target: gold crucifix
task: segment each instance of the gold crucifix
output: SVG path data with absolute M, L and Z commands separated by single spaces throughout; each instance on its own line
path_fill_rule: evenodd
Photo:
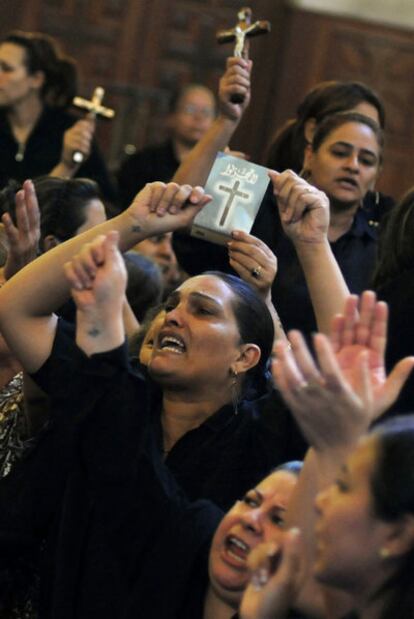
M 86 110 L 89 118 L 94 118 L 98 116 L 108 119 L 112 119 L 115 115 L 115 111 L 102 105 L 102 103 L 105 91 L 102 87 L 96 87 L 90 100 L 75 96 L 72 103 L 75 107 Z M 82 163 L 84 159 L 84 154 L 79 151 L 75 151 L 72 156 L 74 163 Z
M 252 11 L 249 7 L 244 7 L 239 11 L 237 16 L 239 21 L 233 29 L 218 31 L 216 35 L 217 41 L 221 44 L 235 41 L 234 54 L 235 57 L 242 57 L 248 60 L 248 38 L 266 33 L 271 31 L 271 25 L 269 21 L 262 20 L 251 23 Z M 244 96 L 235 92 L 230 99 L 232 103 L 243 103 Z
M 243 7 L 238 13 L 238 22 L 234 28 L 217 32 L 216 36 L 219 43 L 221 44 L 235 41 L 234 56 L 239 57 L 248 58 L 248 52 L 247 39 L 251 37 L 267 33 L 271 31 L 271 25 L 269 21 L 262 20 L 251 23 L 252 11 L 249 7 Z

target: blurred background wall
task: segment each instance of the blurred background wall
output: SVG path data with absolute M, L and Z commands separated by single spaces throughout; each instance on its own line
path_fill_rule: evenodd
M 106 103 L 116 109 L 117 117 L 112 123 L 100 123 L 98 137 L 112 168 L 116 167 L 128 144 L 137 148 L 164 139 L 164 122 L 170 89 L 194 81 L 201 81 L 215 90 L 231 46 L 219 47 L 214 40 L 216 30 L 233 26 L 242 1 L 236 0 L 0 0 L 0 36 L 11 29 L 36 30 L 48 33 L 61 40 L 63 49 L 76 58 L 81 73 L 80 94 L 88 97 L 96 85 L 102 85 L 107 91 Z M 256 19 L 269 19 L 272 23 L 272 33 L 254 40 L 251 47 L 254 69 L 252 104 L 231 146 L 249 153 L 254 161 L 261 162 L 266 148 L 275 129 L 290 116 L 305 93 L 319 81 L 330 79 L 362 80 L 378 91 L 385 101 L 387 120 L 385 165 L 380 183 L 381 190 L 398 198 L 414 181 L 414 124 L 412 120 L 414 105 L 414 2 L 410 0 L 252 0 L 250 4 Z

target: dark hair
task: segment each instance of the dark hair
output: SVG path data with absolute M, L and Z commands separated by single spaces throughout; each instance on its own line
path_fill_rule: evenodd
M 19 31 L 14 31 L 5 37 L 2 42 L 14 44 L 23 48 L 25 52 L 25 65 L 29 74 L 33 74 L 39 71 L 43 72 L 45 77 L 40 93 L 42 100 L 50 106 L 66 108 L 71 102 L 77 91 L 77 74 L 75 62 L 70 58 L 62 55 L 59 50 L 57 44 L 53 38 L 45 34 Z
M 376 438 L 376 460 L 374 470 L 371 477 L 371 488 L 374 512 L 382 521 L 393 522 L 408 514 L 414 516 L 414 415 L 395 417 L 374 428 L 372 435 Z M 389 579 L 377 594 L 378 597 L 383 593 L 390 594 L 387 600 L 386 607 L 381 615 L 381 619 L 405 619 L 412 618 L 414 611 L 414 544 L 412 549 L 400 560 L 400 564 L 393 576 Z
M 85 208 L 92 199 L 101 199 L 101 194 L 97 183 L 89 179 L 78 178 L 74 179 L 64 179 L 53 177 L 43 177 L 33 181 L 38 199 L 41 216 L 41 231 L 40 246 L 42 250 L 45 237 L 52 234 L 60 241 L 65 241 L 76 235 L 78 228 L 84 224 L 86 218 Z
M 256 398 L 269 390 L 271 385 L 270 362 L 274 336 L 274 327 L 271 315 L 265 303 L 248 283 L 236 276 L 218 271 L 207 271 L 204 275 L 212 275 L 222 280 L 232 291 L 235 297 L 233 308 L 240 335 L 241 343 L 254 343 L 260 348 L 261 356 L 258 364 L 247 372 L 243 386 L 243 398 L 252 399 Z
M 315 153 L 331 133 L 339 127 L 345 124 L 354 122 L 365 125 L 371 129 L 375 136 L 380 147 L 380 159 L 384 143 L 384 139 L 382 130 L 376 122 L 369 118 L 357 112 L 346 112 L 329 116 L 319 123 L 316 128 L 312 143 L 312 149 Z
M 154 306 L 160 304 L 163 287 L 162 276 L 158 265 L 148 258 L 134 251 L 130 251 L 123 254 L 128 276 L 126 295 L 129 304 L 138 321 L 141 322 L 149 309 Z
M 386 219 L 379 239 L 378 258 L 376 267 L 373 278 L 373 287 L 377 289 L 393 280 L 397 275 L 414 267 L 414 188 L 411 188 L 402 199 L 390 212 Z
M 56 177 L 44 176 L 33 181 L 38 201 L 41 219 L 41 232 L 39 246 L 43 252 L 45 236 L 52 235 L 62 242 L 75 236 L 79 227 L 83 225 L 86 219 L 85 208 L 92 199 L 101 199 L 101 193 L 97 184 L 93 180 L 83 178 L 65 179 Z M 0 192 L 0 213 L 8 212 L 15 223 L 15 193 L 23 187 L 16 181 L 9 181 L 8 185 Z
M 199 83 L 190 83 L 182 87 L 176 89 L 172 91 L 169 102 L 168 108 L 170 113 L 176 112 L 180 103 L 182 98 L 189 92 L 195 90 L 202 90 L 210 95 L 213 102 L 214 110 L 214 114 L 216 111 L 216 100 L 213 92 L 208 88 L 204 85 Z
M 337 81 L 330 81 L 321 83 L 308 93 L 297 109 L 296 117 L 286 122 L 277 132 L 268 150 L 266 166 L 281 171 L 289 168 L 299 173 L 303 166 L 304 151 L 307 144 L 305 133 L 305 123 L 313 118 L 317 125 L 325 118 L 334 114 L 348 111 L 356 107 L 359 103 L 366 102 L 372 105 L 377 110 L 381 129 L 385 128 L 385 112 L 383 104 L 377 94 L 365 84 L 359 82 Z

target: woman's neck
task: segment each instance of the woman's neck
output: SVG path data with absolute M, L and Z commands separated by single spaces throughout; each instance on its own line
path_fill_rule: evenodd
M 217 595 L 210 584 L 206 595 L 204 607 L 203 619 L 231 619 L 236 612 L 235 608 L 226 603 L 219 597 Z
M 338 207 L 331 201 L 330 216 L 330 223 L 328 233 L 328 238 L 330 242 L 334 242 L 349 231 L 353 223 L 355 215 L 359 207 L 358 204 L 353 205 L 348 208 Z
M 230 397 L 216 398 L 212 399 L 211 398 L 196 397 L 193 395 L 167 391 L 164 391 L 162 416 L 162 423 L 164 442 L 164 450 L 167 454 L 182 436 L 191 430 L 199 426 L 222 407 L 230 401 Z
M 43 104 L 36 94 L 28 97 L 16 104 L 6 113 L 13 133 L 17 141 L 21 143 L 25 143 L 43 111 Z

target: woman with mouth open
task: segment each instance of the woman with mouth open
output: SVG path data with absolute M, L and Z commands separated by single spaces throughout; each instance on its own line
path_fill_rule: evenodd
M 374 292 L 363 294 L 359 308 L 355 298 L 349 298 L 343 322 L 344 328 L 342 336 L 354 342 L 352 368 L 344 373 L 335 361 L 334 351 L 327 338 L 319 334 L 315 336 L 316 361 L 312 358 L 303 338 L 296 332 L 292 338 L 292 351 L 279 344 L 275 373 L 282 392 L 295 415 L 311 446 L 306 458 L 299 482 L 294 491 L 286 517 L 287 526 L 299 526 L 302 533 L 300 546 L 292 538 L 258 546 L 249 558 L 252 580 L 245 593 L 240 612 L 241 619 L 284 619 L 292 605 L 310 615 L 331 619 L 409 619 L 414 613 L 413 580 L 414 540 L 414 486 L 413 481 L 414 415 L 401 416 L 370 427 L 384 410 L 377 364 L 385 349 L 387 312 L 386 303 L 376 302 Z M 400 368 L 414 367 L 414 357 L 407 357 L 399 364 Z M 362 314 L 358 325 L 352 321 L 357 308 Z M 279 558 L 278 569 L 274 567 L 276 554 Z M 367 355 L 366 342 L 373 350 Z M 298 583 L 298 572 L 303 579 Z
M 126 274 L 115 244 L 124 249 L 141 238 L 188 224 L 208 199 L 200 188 L 159 183 L 148 185 L 123 214 L 55 248 L 26 267 L 0 290 L 0 327 L 23 364 L 56 399 L 55 414 L 35 449 L 0 485 L 0 518 L 1 568 L 16 556 L 16 546 L 27 552 L 36 547 L 38 538 L 45 539 L 42 554 L 42 577 L 41 616 L 57 619 L 152 616 L 157 617 L 194 617 L 194 603 L 199 607 L 204 582 L 200 557 L 207 552 L 210 536 L 220 516 L 215 505 L 201 501 L 190 503 L 163 462 L 154 410 L 149 406 L 146 380 L 129 370 L 122 317 Z M 170 301 L 150 364 L 166 390 L 163 411 L 169 414 L 164 424 L 166 439 L 185 440 L 201 422 L 229 400 L 236 380 L 260 362 L 260 333 L 251 339 L 241 327 L 246 328 L 246 315 L 241 317 L 233 295 L 232 280 L 211 274 L 188 280 Z M 279 521 L 285 498 L 271 500 L 264 485 L 249 484 L 256 488 L 244 503 L 253 510 L 262 501 L 259 519 L 247 509 L 249 538 L 241 534 L 236 505 L 234 527 L 229 519 L 217 552 L 234 572 L 253 544 L 249 539 L 262 540 L 266 530 Z M 71 288 L 77 307 L 76 344 L 52 311 L 61 305 Z M 256 453 L 263 458 L 263 446 L 257 443 L 247 452 L 226 454 L 225 465 L 244 463 Z M 262 345 L 271 348 L 273 341 L 272 322 L 263 303 L 255 311 L 250 290 L 248 311 L 260 312 L 260 323 L 268 322 L 268 340 Z M 216 595 L 207 600 L 214 619 L 230 612 Z M 30 207 L 35 197 L 31 182 L 26 182 L 20 208 Z M 320 192 L 306 194 L 311 213 L 319 212 L 314 203 Z M 236 411 L 221 424 L 222 434 L 243 411 Z M 278 176 L 274 181 L 281 191 L 290 177 Z M 215 459 L 210 470 L 225 471 L 223 463 Z M 196 598 L 186 599 L 189 589 Z M 302 198 L 306 183 L 301 179 Z
M 46 539 L 42 564 L 41 616 L 64 618 L 134 616 L 148 603 L 146 616 L 181 617 L 182 589 L 190 578 L 196 594 L 204 580 L 193 558 L 204 551 L 222 512 L 215 505 L 202 501 L 190 503 L 163 462 L 163 453 L 190 435 L 201 435 L 192 450 L 194 475 L 188 463 L 184 487 L 190 499 L 212 497 L 217 486 L 218 503 L 225 504 L 254 486 L 253 493 L 233 511 L 218 551 L 230 571 L 243 573 L 244 555 L 268 527 L 277 527 L 287 503 L 287 493 L 294 481 L 290 473 L 275 473 L 281 493 L 270 492 L 273 478 L 256 487 L 262 476 L 281 460 L 275 435 L 263 428 L 256 429 L 256 411 L 245 411 L 239 396 L 244 385 L 247 390 L 264 380 L 273 340 L 273 322 L 264 302 L 246 284 L 231 277 L 212 274 L 188 280 L 169 301 L 163 326 L 157 336 L 149 369 L 165 390 L 159 419 L 150 402 L 148 381 L 131 371 L 122 348 L 125 334 L 117 312 L 123 306 L 125 277 L 113 237 L 119 235 L 122 250 L 148 236 L 188 224 L 208 199 L 202 189 L 154 182 L 146 187 L 122 215 L 82 234 L 82 241 L 68 240 L 35 261 L 4 286 L 1 292 L 2 330 L 25 367 L 53 398 L 55 413 L 34 450 L 0 486 L 2 510 L 0 540 L 4 567 L 18 555 L 16 544 L 26 552 L 36 548 L 37 539 Z M 76 346 L 70 329 L 51 312 L 64 301 L 71 287 L 77 306 Z M 27 181 L 16 205 L 22 214 L 32 208 L 36 198 L 32 183 Z M 110 271 L 111 285 L 105 290 L 98 286 Z M 158 576 L 162 572 L 165 591 L 160 598 Z M 287 432 L 280 449 L 285 450 L 291 438 Z M 168 587 L 168 574 L 175 572 L 174 586 Z M 142 586 L 131 591 L 131 583 L 138 579 Z M 252 382 L 243 378 L 252 369 Z M 168 552 L 171 542 L 178 552 Z M 177 460 L 187 455 L 182 448 Z M 96 308 L 92 296 L 97 289 Z M 76 261 L 73 256 L 83 247 Z

